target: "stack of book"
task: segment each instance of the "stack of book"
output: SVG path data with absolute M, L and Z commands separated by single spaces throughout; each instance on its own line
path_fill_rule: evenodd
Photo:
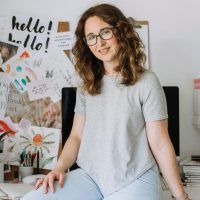
M 183 177 L 183 184 L 186 186 L 200 186 L 200 155 L 199 158 L 195 156 L 194 158 L 193 156 L 191 157 L 186 159 L 181 162 L 180 163 L 182 170 L 183 174 L 182 179 Z

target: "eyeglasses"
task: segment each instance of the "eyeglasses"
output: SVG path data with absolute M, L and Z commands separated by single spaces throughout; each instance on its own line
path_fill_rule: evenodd
M 83 39 L 88 46 L 92 46 L 96 44 L 97 42 L 97 38 L 99 37 L 104 40 L 108 40 L 112 38 L 113 36 L 113 29 L 115 28 L 111 28 L 107 27 L 107 28 L 102 29 L 98 35 L 94 35 L 94 34 L 89 35 Z

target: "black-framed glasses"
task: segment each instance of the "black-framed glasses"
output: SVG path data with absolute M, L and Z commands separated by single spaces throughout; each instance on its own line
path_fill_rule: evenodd
M 88 46 L 92 46 L 96 44 L 97 42 L 97 38 L 99 37 L 104 40 L 108 40 L 112 38 L 113 36 L 113 31 L 114 27 L 110 28 L 112 27 L 108 27 L 101 29 L 99 34 L 97 34 L 99 35 L 91 34 L 84 38 L 83 39 Z

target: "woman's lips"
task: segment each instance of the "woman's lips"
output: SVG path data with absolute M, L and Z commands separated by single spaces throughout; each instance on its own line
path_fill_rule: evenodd
M 100 49 L 98 52 L 103 55 L 107 54 L 107 53 L 109 50 L 109 48 L 103 48 L 105 49 Z

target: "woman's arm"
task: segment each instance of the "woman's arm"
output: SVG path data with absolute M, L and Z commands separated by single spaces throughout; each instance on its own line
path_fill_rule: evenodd
M 178 197 L 182 195 L 184 193 L 184 189 L 182 185 L 178 168 L 175 152 L 168 133 L 168 124 L 167 120 L 161 120 L 157 121 L 149 122 L 146 123 L 147 135 L 150 147 L 155 158 L 164 177 L 174 197 Z
M 61 154 L 55 167 L 55 169 L 58 169 L 64 171 L 68 169 L 75 163 L 78 153 L 80 145 L 84 127 L 85 121 L 85 117 L 86 116 L 75 113 L 74 118 L 72 129 L 70 135 L 65 144 Z
M 65 144 L 61 154 L 56 165 L 52 171 L 48 173 L 44 180 L 40 180 L 36 183 L 35 188 L 37 189 L 42 183 L 43 185 L 43 189 L 44 193 L 47 193 L 48 189 L 48 185 L 52 192 L 54 192 L 54 179 L 58 180 L 59 186 L 62 187 L 64 180 L 64 174 L 65 170 L 70 168 L 75 162 L 77 157 L 83 133 L 85 121 L 85 116 L 83 115 L 77 114 L 75 113 L 72 129 L 70 135 Z

